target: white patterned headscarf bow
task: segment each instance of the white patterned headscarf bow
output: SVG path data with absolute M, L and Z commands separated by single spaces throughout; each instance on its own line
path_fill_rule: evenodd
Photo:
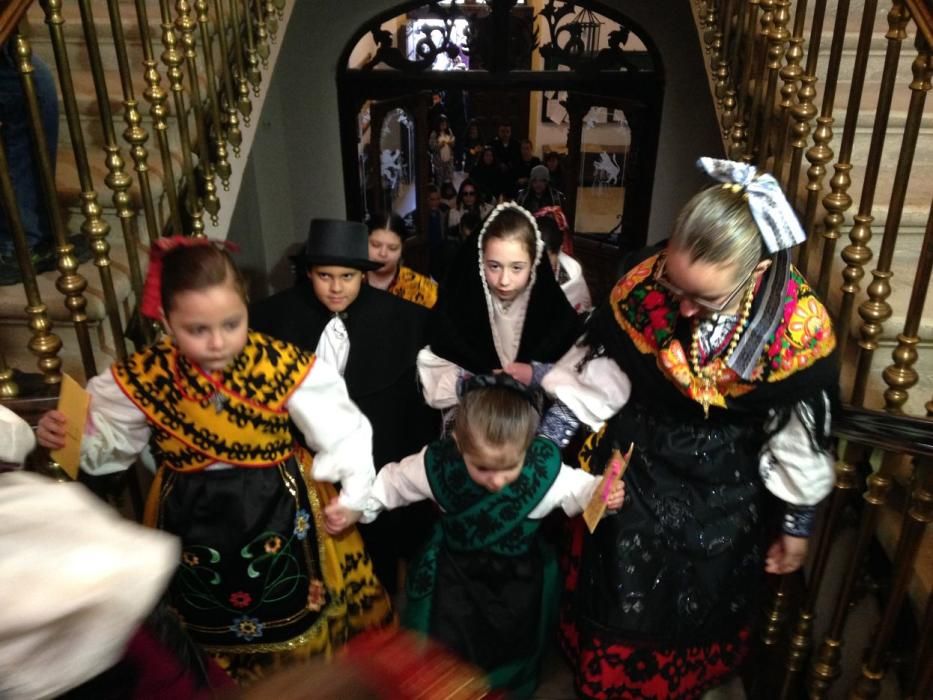
M 743 192 L 747 197 L 748 204 L 766 248 L 771 254 L 788 249 L 805 241 L 806 235 L 777 181 L 773 176 L 767 173 L 759 173 L 754 166 L 744 163 L 705 157 L 701 157 L 697 162 L 698 166 L 714 179 Z

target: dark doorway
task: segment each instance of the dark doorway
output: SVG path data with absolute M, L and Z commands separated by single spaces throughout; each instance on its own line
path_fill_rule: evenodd
M 663 75 L 658 54 L 648 37 L 624 17 L 593 2 L 547 2 L 537 14 L 520 0 L 463 1 L 408 2 L 375 18 L 357 34 L 344 54 L 337 76 L 348 215 L 363 220 L 372 211 L 390 206 L 412 215 L 416 233 L 425 231 L 427 189 L 434 175 L 427 139 L 442 111 L 458 138 L 472 119 L 480 125 L 484 138 L 493 139 L 499 121 L 510 122 L 514 139 L 531 138 L 538 158 L 549 152 L 559 157 L 568 218 L 574 229 L 578 252 L 594 276 L 589 281 L 595 293 L 602 293 L 613 276 L 620 254 L 645 244 L 663 93 Z M 457 151 L 458 168 L 464 157 Z M 398 114 L 406 115 L 400 127 Z

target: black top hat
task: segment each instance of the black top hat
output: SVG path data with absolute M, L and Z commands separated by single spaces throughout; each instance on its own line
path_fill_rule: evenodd
M 328 219 L 312 219 L 306 244 L 303 251 L 303 262 L 307 265 L 330 265 L 347 267 L 365 271 L 378 269 L 383 263 L 370 261 L 368 257 L 368 229 L 363 223 L 349 221 Z

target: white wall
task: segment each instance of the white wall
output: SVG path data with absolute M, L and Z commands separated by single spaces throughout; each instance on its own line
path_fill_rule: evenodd
M 242 191 L 229 237 L 241 242 L 259 233 L 266 266 L 272 270 L 270 281 L 275 289 L 290 284 L 284 255 L 304 239 L 311 217 L 345 217 L 345 207 L 336 86 L 337 62 L 357 30 L 378 13 L 398 5 L 390 0 L 302 0 L 296 3 L 273 78 L 250 161 L 252 192 Z M 687 0 L 604 0 L 603 6 L 627 15 L 641 35 L 653 39 L 662 57 L 666 83 L 648 241 L 665 238 L 678 209 L 704 182 L 692 164 L 701 155 L 722 155 L 722 146 L 704 68 L 704 57 Z

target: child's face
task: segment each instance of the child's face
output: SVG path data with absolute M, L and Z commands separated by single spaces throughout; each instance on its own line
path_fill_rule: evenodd
M 493 238 L 486 241 L 483 249 L 484 255 L 483 268 L 488 288 L 502 301 L 512 301 L 528 286 L 532 267 L 532 260 L 523 243 L 517 239 L 505 239 Z
M 315 294 L 319 301 L 331 312 L 338 313 L 345 311 L 356 299 L 360 293 L 363 277 L 363 273 L 358 269 L 340 266 L 328 266 L 318 265 L 311 267 L 308 273 Z
M 493 446 L 485 444 L 482 440 L 474 439 L 470 450 L 461 452 L 469 475 L 472 481 L 492 493 L 497 493 L 517 479 L 521 472 L 525 455 L 511 445 L 501 446 Z
M 232 283 L 228 282 L 200 290 L 190 290 L 175 294 L 172 307 L 165 317 L 166 325 L 173 336 L 180 353 L 203 369 L 210 372 L 220 371 L 227 367 L 242 350 L 247 341 L 248 319 L 247 307 Z
M 381 267 L 377 271 L 384 274 L 394 273 L 399 263 L 402 252 L 402 242 L 398 234 L 387 229 L 374 229 L 369 236 L 369 257 L 372 261 L 382 263 Z

